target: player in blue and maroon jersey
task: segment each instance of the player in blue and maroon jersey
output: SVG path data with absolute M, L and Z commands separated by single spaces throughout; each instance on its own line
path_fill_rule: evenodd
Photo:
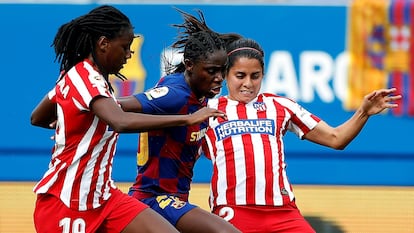
M 213 233 L 218 232 L 240 232 L 229 223 L 219 217 L 188 202 L 188 196 L 193 175 L 193 170 L 195 162 L 200 155 L 201 139 L 204 135 L 207 126 L 206 122 L 198 125 L 173 127 L 161 130 L 154 130 L 140 134 L 137 162 L 138 172 L 135 183 L 130 189 L 129 194 L 145 203 L 155 210 L 169 221 L 181 232 Z M 118 99 L 124 110 L 154 114 L 191 114 L 206 105 L 207 99 L 219 94 L 222 85 L 223 77 L 227 62 L 227 56 L 224 42 L 218 34 L 208 29 L 205 23 L 202 13 L 199 12 L 202 23 L 197 18 L 181 11 L 186 23 L 177 26 L 185 30 L 171 47 L 175 49 L 182 49 L 183 59 L 181 63 L 175 66 L 167 66 L 167 75 L 161 78 L 155 87 L 143 93 Z
M 200 136 L 204 134 L 205 129 L 207 126 L 205 122 L 199 125 L 180 127 L 173 127 L 165 129 L 149 131 L 140 135 L 138 154 L 138 174 L 136 182 L 130 189 L 131 193 L 136 197 L 140 199 L 160 194 L 172 194 L 184 200 L 188 200 L 188 193 L 193 174 L 193 169 L 196 158 L 198 157 L 200 144 Z M 206 105 L 206 99 L 195 94 L 187 82 L 184 73 L 177 73 L 162 78 L 156 87 L 144 93 L 135 94 L 136 99 L 140 102 L 144 113 L 159 114 L 177 113 L 178 114 L 190 114 Z M 220 75 L 217 75 L 217 81 L 211 83 L 216 87 L 220 88 L 222 79 Z M 221 72 L 220 59 L 218 65 L 212 64 L 211 68 Z

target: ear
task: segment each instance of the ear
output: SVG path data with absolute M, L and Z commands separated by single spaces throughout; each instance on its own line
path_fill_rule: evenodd
M 193 61 L 192 61 L 188 59 L 184 59 L 184 62 L 185 68 L 187 71 L 191 71 L 194 65 Z
M 107 37 L 103 36 L 102 36 L 98 39 L 97 44 L 97 48 L 98 48 L 102 51 L 106 51 L 107 47 L 108 49 L 109 43 L 109 39 Z

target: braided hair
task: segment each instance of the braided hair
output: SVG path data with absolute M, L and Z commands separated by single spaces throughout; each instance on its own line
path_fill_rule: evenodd
M 174 24 L 171 26 L 178 28 L 179 32 L 177 37 L 177 41 L 172 44 L 170 48 L 178 49 L 183 55 L 184 59 L 188 59 L 194 61 L 192 62 L 197 62 L 204 59 L 207 59 L 210 54 L 218 50 L 225 50 L 225 41 L 223 41 L 219 34 L 213 31 L 207 26 L 203 13 L 199 10 L 197 10 L 198 15 L 199 19 L 194 16 L 187 13 L 181 10 L 176 9 L 183 16 L 184 22 L 183 24 Z M 183 62 L 175 65 L 167 62 L 165 71 L 167 74 L 185 72 L 185 66 Z
M 92 10 L 88 13 L 72 20 L 59 28 L 52 45 L 54 48 L 56 56 L 55 61 L 60 62 L 60 70 L 64 75 L 71 68 L 86 58 L 91 54 L 96 64 L 101 71 L 103 70 L 96 57 L 95 51 L 96 43 L 102 35 L 109 39 L 113 39 L 120 35 L 125 29 L 133 28 L 128 17 L 114 7 L 106 5 L 102 5 Z M 122 80 L 127 79 L 121 73 L 115 75 Z M 108 74 L 103 74 L 109 85 L 111 84 L 108 81 Z

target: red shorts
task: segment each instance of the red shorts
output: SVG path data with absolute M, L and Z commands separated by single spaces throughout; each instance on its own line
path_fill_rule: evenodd
M 296 232 L 307 233 L 315 233 L 315 231 L 301 214 L 295 203 L 292 202 L 285 206 L 236 206 L 232 205 L 220 206 L 214 208 L 213 213 L 222 217 L 244 233 L 257 232 L 265 233 L 268 232 L 298 233 Z
M 60 199 L 52 195 L 46 194 L 38 194 L 34 214 L 34 222 L 37 233 L 50 232 L 78 232 L 82 233 L 97 232 L 120 232 L 142 211 L 149 207 L 134 198 L 127 195 L 119 190 L 114 190 L 109 200 L 100 207 L 95 209 L 84 211 L 80 211 L 69 208 L 60 201 Z

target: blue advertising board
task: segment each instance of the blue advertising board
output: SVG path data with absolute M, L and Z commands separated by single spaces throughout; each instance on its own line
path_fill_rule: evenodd
M 306 108 L 333 126 L 337 126 L 349 118 L 353 112 L 344 108 L 343 103 L 346 94 L 347 56 L 346 46 L 348 10 L 347 6 L 265 5 L 211 5 L 124 4 L 116 6 L 129 16 L 140 39 L 136 46 L 137 54 L 128 62 L 137 66 L 124 70 L 130 78 L 128 85 L 121 83 L 116 84 L 118 95 L 145 90 L 153 86 L 162 74 L 161 56 L 176 37 L 176 30 L 171 24 L 183 22 L 181 17 L 173 6 L 196 15 L 196 9 L 202 10 L 209 26 L 218 32 L 235 32 L 258 41 L 265 51 L 265 79 L 263 83 L 263 91 L 284 95 L 296 100 Z M 55 83 L 59 66 L 54 61 L 54 52 L 51 46 L 55 33 L 60 25 L 92 9 L 94 4 L 79 5 L 73 4 L 0 4 L 0 27 L 2 31 L 0 42 L 3 46 L 0 61 L 3 87 L 1 94 L 3 101 L 1 118 L 3 133 L 0 142 L 0 180 L 38 180 L 47 167 L 53 142 L 49 139 L 53 131 L 30 126 L 30 114 L 38 102 Z M 414 149 L 411 138 L 411 132 L 414 128 L 413 118 L 386 113 L 371 118 L 359 136 L 343 151 L 337 151 L 304 141 L 289 133 L 285 138 L 285 148 L 289 173 L 293 183 L 308 184 L 395 185 L 414 185 Z M 138 134 L 123 134 L 120 138 L 114 169 L 114 179 L 120 181 L 132 181 L 135 177 L 135 160 Z M 208 182 L 211 170 L 209 162 L 203 158 L 196 165 L 194 182 Z M 222 95 L 227 93 L 224 87 Z

